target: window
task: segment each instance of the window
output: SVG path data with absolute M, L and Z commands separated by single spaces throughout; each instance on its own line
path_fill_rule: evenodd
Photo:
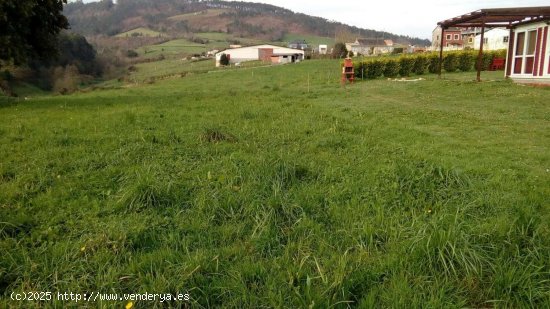
M 526 32 L 518 32 L 516 36 L 517 41 L 516 44 L 514 60 L 514 74 L 532 74 L 534 69 L 534 65 L 535 53 L 537 38 L 537 30 L 531 30 Z
M 514 62 L 514 74 L 521 74 L 522 72 L 523 57 L 523 53 L 525 41 L 525 32 L 518 32 L 516 38 L 516 42 Z
M 468 43 L 473 43 L 473 37 L 469 37 L 468 39 Z
M 509 41 L 509 36 L 504 36 L 503 39 L 503 43 L 508 43 Z
M 459 34 L 454 34 L 454 40 L 459 40 Z
M 452 37 L 451 34 L 447 34 L 446 37 L 447 40 L 451 40 Z
M 484 39 L 483 43 L 486 44 L 488 44 L 488 38 L 484 38 Z

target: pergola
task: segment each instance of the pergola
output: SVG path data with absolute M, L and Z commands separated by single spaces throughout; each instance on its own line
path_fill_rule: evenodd
M 481 81 L 480 75 L 481 73 L 481 65 L 483 53 L 484 39 L 485 28 L 494 28 L 498 27 L 510 29 L 510 37 L 512 37 L 512 31 L 513 27 L 523 24 L 539 20 L 550 19 L 550 7 L 529 7 L 507 8 L 483 9 L 459 16 L 439 22 L 437 23 L 441 28 L 441 38 L 439 70 L 439 76 L 441 76 L 443 53 L 443 39 L 445 30 L 451 27 L 465 28 L 472 27 L 481 27 L 481 39 L 479 52 L 477 62 L 477 81 Z M 509 46 L 508 54 L 512 52 L 512 46 Z M 510 45 L 513 40 L 510 40 Z

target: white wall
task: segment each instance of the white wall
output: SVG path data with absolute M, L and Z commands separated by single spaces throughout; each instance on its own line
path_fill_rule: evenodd
M 491 50 L 508 49 L 508 41 L 504 41 L 505 38 L 509 36 L 509 30 L 498 28 L 497 28 L 486 31 L 484 34 L 484 38 L 487 39 L 487 43 L 484 44 L 483 49 L 486 50 Z M 475 39 L 474 45 L 474 49 L 478 50 L 480 49 L 481 35 L 482 34 L 478 34 Z
M 258 45 L 256 46 L 244 47 L 240 48 L 230 49 L 225 50 L 216 54 L 216 61 L 218 62 L 222 54 L 230 55 L 230 63 L 235 63 L 239 62 L 259 60 L 259 49 L 273 49 L 273 54 L 279 54 L 288 53 L 301 54 L 303 61 L 305 52 L 302 50 L 276 46 L 272 45 Z
M 522 58 L 522 71 L 525 70 L 526 57 L 530 57 L 527 55 L 521 56 L 516 54 L 517 42 L 516 38 L 515 41 L 512 52 L 513 58 L 506 61 L 511 61 L 511 77 L 515 80 L 537 81 L 538 82 L 550 83 L 550 74 L 548 71 L 550 67 L 550 27 L 547 34 L 547 36 L 541 35 L 541 40 L 540 44 L 537 44 L 539 48 L 535 50 L 535 55 L 540 55 L 538 66 L 533 68 L 533 73 L 514 73 L 515 69 L 515 60 L 518 58 Z M 538 22 L 519 26 L 514 29 L 514 35 L 517 39 L 517 35 L 520 32 L 524 32 L 543 29 L 549 26 L 544 22 Z M 543 61 L 543 70 L 542 75 L 535 75 L 535 72 L 541 73 L 535 70 L 540 69 L 540 61 Z M 526 50 L 527 38 L 525 40 L 524 50 Z M 544 54 L 541 52 L 545 51 Z

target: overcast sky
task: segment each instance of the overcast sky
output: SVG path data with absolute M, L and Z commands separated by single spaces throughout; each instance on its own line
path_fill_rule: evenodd
M 252 2 L 260 2 L 280 6 L 294 11 L 337 21 L 358 27 L 429 39 L 431 39 L 431 33 L 437 22 L 483 8 L 489 8 L 527 6 L 549 6 L 549 0 L 415 0 L 341 0 L 337 1 L 319 0 L 257 0 Z M 87 0 L 83 2 L 90 2 L 95 0 Z

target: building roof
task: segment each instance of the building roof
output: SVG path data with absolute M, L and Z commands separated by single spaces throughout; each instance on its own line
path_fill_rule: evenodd
M 393 41 L 391 40 L 387 40 L 380 38 L 369 38 L 365 39 L 356 39 L 356 42 L 354 43 L 357 43 L 362 46 L 389 46 L 393 45 Z
M 251 49 L 249 48 L 263 49 L 267 48 L 268 49 L 272 49 L 277 53 L 289 53 L 298 54 L 302 54 L 306 53 L 303 50 L 284 47 L 266 44 L 262 44 L 264 45 L 258 45 L 250 46 L 235 48 L 226 49 L 217 53 L 217 55 L 220 54 L 228 52 L 234 50 Z
M 537 20 L 546 20 L 550 18 L 550 6 L 544 7 L 527 7 L 505 8 L 483 9 L 442 21 L 438 22 L 438 25 L 446 29 L 450 27 L 511 27 L 526 22 L 531 22 Z

